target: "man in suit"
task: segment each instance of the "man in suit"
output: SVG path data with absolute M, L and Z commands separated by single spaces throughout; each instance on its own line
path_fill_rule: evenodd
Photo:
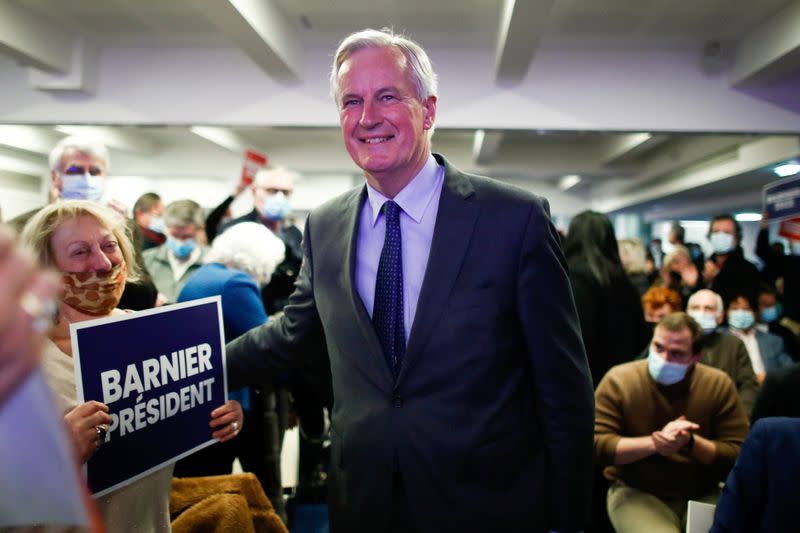
M 739 339 L 720 328 L 725 318 L 723 301 L 719 294 L 707 289 L 701 289 L 693 294 L 689 299 L 687 305 L 687 313 L 698 322 L 705 332 L 703 340 L 703 357 L 701 362 L 724 371 L 729 375 L 736 385 L 737 390 L 746 410 L 750 413 L 758 391 L 758 383 L 745 344 Z
M 332 532 L 444 532 L 578 531 L 584 527 L 588 512 L 594 414 L 591 382 L 564 261 L 547 202 L 523 190 L 459 171 L 440 155 L 431 153 L 430 137 L 436 114 L 436 78 L 426 54 L 416 43 L 388 31 L 365 30 L 345 38 L 335 56 L 331 80 L 346 149 L 365 175 L 366 185 L 339 196 L 313 211 L 305 224 L 304 259 L 297 285 L 283 316 L 245 334 L 227 347 L 230 386 L 302 366 L 330 370 L 334 400 L 331 423 L 330 518 Z M 308 345 L 324 337 L 330 366 L 313 361 Z
M 711 533 L 747 533 L 761 531 L 792 531 L 797 529 L 796 493 L 797 481 L 800 476 L 800 457 L 797 452 L 800 447 L 800 419 L 776 417 L 763 419 L 754 424 L 728 477 L 717 505 Z

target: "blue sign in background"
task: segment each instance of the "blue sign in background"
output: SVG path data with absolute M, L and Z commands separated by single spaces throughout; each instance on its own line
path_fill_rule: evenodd
M 166 355 L 169 360 L 172 352 L 207 343 L 211 348 L 211 369 L 167 383 L 140 394 L 136 393 L 108 404 L 110 412 L 119 415 L 120 411 L 180 390 L 213 377 L 214 381 L 210 388 L 210 398 L 190 409 L 152 423 L 122 436 L 119 427 L 110 433 L 110 439 L 92 456 L 87 465 L 88 482 L 93 493 L 100 495 L 173 461 L 189 452 L 214 443 L 209 425 L 211 410 L 225 403 L 227 391 L 224 366 L 224 344 L 221 323 L 220 301 L 219 296 L 133 314 L 121 320 L 98 324 L 73 324 L 73 342 L 78 345 L 75 351 L 76 381 L 82 385 L 82 401 L 96 400 L 103 403 L 101 372 L 113 369 L 120 371 L 119 386 L 124 388 L 126 371 L 129 364 L 136 365 L 144 384 L 141 361 Z M 201 386 L 205 397 L 208 386 Z
M 774 182 L 764 186 L 762 194 L 763 200 L 763 208 L 765 212 L 767 220 L 774 220 L 793 217 L 800 216 L 800 175 L 788 178 Z

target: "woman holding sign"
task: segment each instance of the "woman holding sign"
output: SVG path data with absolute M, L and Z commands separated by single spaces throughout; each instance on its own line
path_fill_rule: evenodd
M 86 462 L 104 442 L 111 419 L 106 405 L 92 400 L 78 406 L 69 324 L 126 313 L 116 308 L 126 282 L 138 279 L 133 247 L 126 230 L 125 220 L 117 214 L 94 202 L 69 200 L 46 206 L 29 221 L 22 234 L 22 242 L 30 247 L 42 266 L 55 268 L 61 274 L 63 291 L 54 325 L 48 330 L 42 365 L 49 382 L 65 412 L 65 420 L 71 431 L 77 452 L 82 462 Z M 170 532 L 169 498 L 173 465 L 169 465 L 100 498 L 97 503 L 108 531 Z M 242 426 L 243 414 L 239 402 L 230 401 L 211 412 L 212 437 L 225 442 L 237 435 Z

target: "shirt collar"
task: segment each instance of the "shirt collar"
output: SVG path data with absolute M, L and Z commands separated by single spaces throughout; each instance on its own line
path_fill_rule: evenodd
M 443 170 L 436 161 L 432 154 L 420 171 L 393 199 L 407 215 L 417 223 L 421 221 L 423 215 L 435 192 L 434 184 Z M 382 206 L 389 199 L 366 183 L 368 199 L 372 210 L 371 217 L 372 226 L 375 225 Z

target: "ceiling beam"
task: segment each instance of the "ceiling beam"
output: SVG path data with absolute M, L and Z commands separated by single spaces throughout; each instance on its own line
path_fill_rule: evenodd
M 0 125 L 0 146 L 5 146 L 13 149 L 41 155 L 48 155 L 52 149 L 61 137 L 60 135 L 53 133 L 49 127 L 40 127 L 25 125 Z
M 767 83 L 794 71 L 800 70 L 800 1 L 794 1 L 751 32 L 739 43 L 730 75 L 731 85 L 736 86 L 757 85 Z
M 83 126 L 61 125 L 54 128 L 58 132 L 68 135 L 74 135 L 94 139 L 104 144 L 110 148 L 130 153 L 141 155 L 149 155 L 155 152 L 155 143 L 148 137 L 142 134 L 135 128 L 108 127 L 106 126 Z
M 733 157 L 714 165 L 702 165 L 670 176 L 666 176 L 649 186 L 624 194 L 613 195 L 604 199 L 599 199 L 593 202 L 593 208 L 602 212 L 611 212 L 640 205 L 657 199 L 666 197 L 743 174 L 800 155 L 800 137 L 765 137 L 739 146 Z
M 604 153 L 601 156 L 602 165 L 610 165 L 626 163 L 661 144 L 670 138 L 665 135 L 661 135 L 646 133 L 631 133 L 627 134 L 616 135 L 610 138 L 604 149 Z
M 482 166 L 490 165 L 495 159 L 500 145 L 504 137 L 503 131 L 488 131 L 480 129 L 474 133 L 473 150 L 473 160 L 474 164 Z
M 249 146 L 246 140 L 239 135 L 227 128 L 219 127 L 196 126 L 189 128 L 191 132 L 201 138 L 235 153 L 242 153 Z
M 42 18 L 10 2 L 3 2 L 0 6 L 0 50 L 5 50 L 25 64 L 50 72 L 68 73 L 71 67 L 72 55 L 72 46 L 74 35 L 60 27 L 56 27 L 48 23 Z
M 293 30 L 294 26 L 278 9 L 273 0 L 195 0 L 191 3 L 212 22 L 217 25 L 224 34 L 246 54 L 266 73 L 272 78 L 280 82 L 295 82 L 300 80 L 299 68 L 301 56 L 300 42 Z
M 526 76 L 536 51 L 540 39 L 544 31 L 548 16 L 556 0 L 504 0 L 499 29 L 495 55 L 495 81 L 502 85 L 514 85 L 523 81 Z

